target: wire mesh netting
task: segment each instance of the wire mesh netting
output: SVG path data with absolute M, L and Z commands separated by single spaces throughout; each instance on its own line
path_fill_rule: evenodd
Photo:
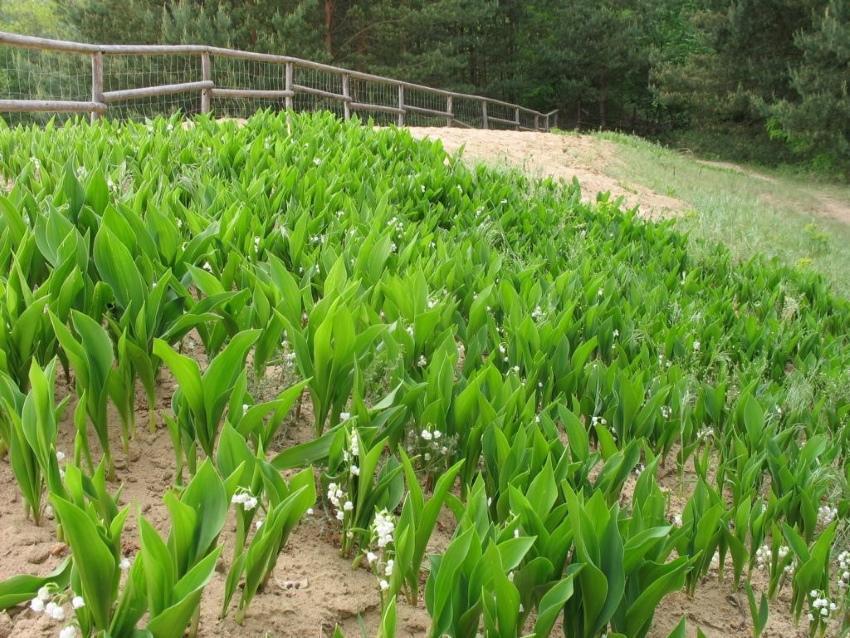
M 334 73 L 319 69 L 295 66 L 293 81 L 296 86 L 306 87 L 343 96 L 343 83 L 342 76 Z M 316 111 L 321 110 L 330 111 L 341 117 L 344 115 L 344 108 L 341 100 L 311 93 L 297 92 L 294 98 L 294 108 L 299 111 Z
M 353 77 L 347 82 L 351 116 L 383 127 L 399 123 L 399 106 L 405 109 L 403 121 L 406 126 L 443 126 L 450 125 L 481 128 L 485 124 L 483 99 L 470 96 L 449 96 L 444 92 L 405 85 L 402 96 L 396 82 Z M 0 46 L 0 99 L 90 101 L 92 89 L 92 54 Z M 110 52 L 103 54 L 103 92 L 108 92 L 202 81 L 202 56 L 198 54 L 116 54 Z M 211 55 L 211 77 L 216 89 L 286 91 L 286 63 L 239 56 Z M 329 111 L 342 118 L 345 114 L 343 71 L 292 64 L 292 82 L 295 93 L 290 102 L 296 111 Z M 143 119 L 180 112 L 189 116 L 200 112 L 202 107 L 201 92 L 194 89 L 165 95 L 131 98 L 109 103 L 106 117 L 120 119 Z M 284 96 L 244 97 L 213 95 L 210 108 L 216 117 L 244 118 L 261 109 L 283 110 L 288 104 Z M 514 106 L 487 101 L 487 126 L 496 129 L 516 129 L 517 110 Z M 27 113 L 2 113 L 1 117 L 9 123 L 43 123 L 53 118 L 64 120 L 77 116 L 73 114 Z M 544 117 L 519 109 L 519 123 L 522 128 L 534 129 L 545 124 Z
M 514 108 L 506 105 L 492 102 L 488 102 L 487 108 L 488 114 L 488 127 L 492 129 L 515 129 L 516 127 L 514 123 L 516 114 Z
M 469 98 L 463 98 L 455 97 L 453 101 L 453 107 L 455 115 L 455 120 L 459 123 L 468 127 L 479 128 L 483 127 L 483 117 L 482 104 L 481 100 Z
M 91 97 L 91 57 L 87 55 L 31 49 L 20 49 L 8 47 L 0 47 L 0 99 L 30 99 L 76 101 L 89 101 Z M 75 114 L 31 113 L 4 113 L 0 115 L 10 124 L 44 123 L 53 118 L 60 120 L 71 118 Z
M 105 92 L 158 86 L 198 81 L 202 79 L 200 55 L 147 55 L 143 56 L 103 56 L 103 87 Z M 165 95 L 129 99 L 125 101 L 111 103 L 108 108 L 108 117 L 122 120 L 151 118 L 160 115 L 166 116 L 178 111 L 188 115 L 199 112 L 201 107 L 199 91 L 192 91 Z
M 534 129 L 536 130 L 540 124 L 539 117 L 540 116 L 536 117 L 535 114 L 522 110 L 520 110 L 520 125 L 525 128 Z
M 447 112 L 449 105 L 447 96 L 437 92 L 407 87 L 405 88 L 404 101 L 406 106 L 427 109 L 432 111 Z M 405 124 L 409 126 L 446 126 L 449 122 L 447 116 L 440 116 L 419 112 L 412 110 L 405 115 Z
M 399 109 L 399 90 L 397 85 L 381 82 L 354 78 L 350 82 L 350 92 L 352 100 L 355 104 L 367 104 L 394 109 Z M 354 113 L 364 120 L 371 118 L 376 125 L 385 126 L 397 124 L 399 114 L 375 109 L 357 109 Z
M 262 61 L 218 56 L 211 59 L 211 77 L 217 89 L 245 89 L 269 91 L 285 91 L 285 65 Z M 285 108 L 285 98 L 237 98 L 215 96 L 211 103 L 211 108 L 216 117 L 244 118 L 261 109 L 274 109 L 281 110 Z

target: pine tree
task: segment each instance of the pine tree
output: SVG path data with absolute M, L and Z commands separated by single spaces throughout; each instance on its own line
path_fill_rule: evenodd
M 847 172 L 850 167 L 850 4 L 843 0 L 833 0 L 817 15 L 813 29 L 798 33 L 795 41 L 802 53 L 802 60 L 792 68 L 791 85 L 799 98 L 780 101 L 772 110 L 771 130 L 777 136 L 787 141 L 795 152 L 814 159 L 816 163 L 832 168 L 839 165 Z

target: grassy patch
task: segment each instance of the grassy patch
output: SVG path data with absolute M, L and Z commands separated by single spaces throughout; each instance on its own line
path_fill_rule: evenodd
M 822 274 L 840 294 L 850 297 L 850 224 L 834 218 L 843 210 L 850 222 L 850 187 L 818 184 L 787 174 L 703 162 L 638 138 L 619 134 L 602 133 L 597 136 L 618 145 L 618 161 L 610 165 L 608 172 L 628 186 L 629 182 L 641 184 L 656 191 L 686 201 L 692 208 L 677 224 L 695 238 L 725 243 L 737 258 L 746 258 L 758 252 L 796 266 L 811 269 Z

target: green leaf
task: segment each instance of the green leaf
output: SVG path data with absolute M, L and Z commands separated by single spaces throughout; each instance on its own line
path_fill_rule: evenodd
M 102 225 L 95 238 L 93 256 L 94 262 L 101 277 L 111 288 L 120 306 L 124 309 L 131 309 L 136 312 L 142 309 L 145 299 L 147 288 L 129 250 L 125 244 L 109 230 L 108 226 Z
M 71 570 L 71 559 L 65 559 L 59 566 L 46 576 L 20 575 L 12 577 L 0 582 L 0 610 L 8 609 L 36 597 L 39 589 L 44 586 L 52 584 L 60 591 L 68 586 Z
M 544 638 L 550 635 L 555 623 L 567 600 L 571 598 L 574 592 L 574 579 L 584 566 L 580 563 L 569 566 L 563 578 L 550 587 L 540 600 L 538 607 L 537 617 L 534 627 L 534 634 L 536 638 Z
M 102 537 L 94 523 L 81 508 L 55 495 L 52 500 L 72 553 L 75 568 L 80 578 L 83 598 L 97 628 L 104 630 L 108 629 L 110 622 L 110 610 L 114 601 L 117 587 L 117 565 L 112 552 Z

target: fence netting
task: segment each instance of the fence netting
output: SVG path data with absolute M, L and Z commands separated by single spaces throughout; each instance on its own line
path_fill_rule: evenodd
M 103 88 L 105 92 L 183 83 L 201 80 L 201 67 L 200 56 L 186 55 L 147 55 L 145 56 L 103 56 Z M 141 120 L 162 115 L 169 115 L 178 111 L 188 115 L 201 112 L 200 95 L 197 91 L 130 99 L 109 104 L 107 117 L 124 120 Z
M 486 123 L 482 99 L 474 96 L 452 95 L 425 87 L 405 86 L 400 97 L 398 84 L 391 80 L 379 80 L 355 75 L 348 80 L 349 115 L 379 125 L 393 125 L 399 122 L 398 108 L 404 107 L 403 123 L 408 126 L 461 126 L 481 128 Z M 0 100 L 52 100 L 87 102 L 92 100 L 92 54 L 0 45 Z M 204 79 L 201 52 L 120 54 L 113 51 L 103 54 L 103 92 L 110 92 L 200 81 Z M 216 89 L 283 92 L 287 89 L 287 62 L 233 55 L 211 54 L 210 59 L 211 78 Z M 293 62 L 291 106 L 297 111 L 329 111 L 342 118 L 346 110 L 343 99 L 346 89 L 342 71 Z M 201 92 L 196 89 L 163 95 L 109 99 L 105 117 L 123 120 L 141 120 L 180 112 L 189 116 L 202 111 Z M 216 117 L 245 118 L 260 109 L 284 110 L 288 104 L 284 96 L 246 96 L 216 95 L 214 91 L 209 105 Z M 508 129 L 517 128 L 516 107 L 487 101 L 487 115 L 489 128 Z M 8 124 L 44 123 L 52 119 L 60 121 L 88 115 L 68 113 L 12 113 L 0 114 Z M 533 130 L 545 124 L 543 117 L 520 109 L 518 125 Z
M 5 99 L 32 99 L 74 101 L 85 101 L 91 99 L 91 56 L 69 54 L 62 52 L 0 47 L 0 94 Z M 61 121 L 73 116 L 73 114 L 33 113 L 4 113 L 3 117 L 9 124 L 44 123 L 54 118 Z

